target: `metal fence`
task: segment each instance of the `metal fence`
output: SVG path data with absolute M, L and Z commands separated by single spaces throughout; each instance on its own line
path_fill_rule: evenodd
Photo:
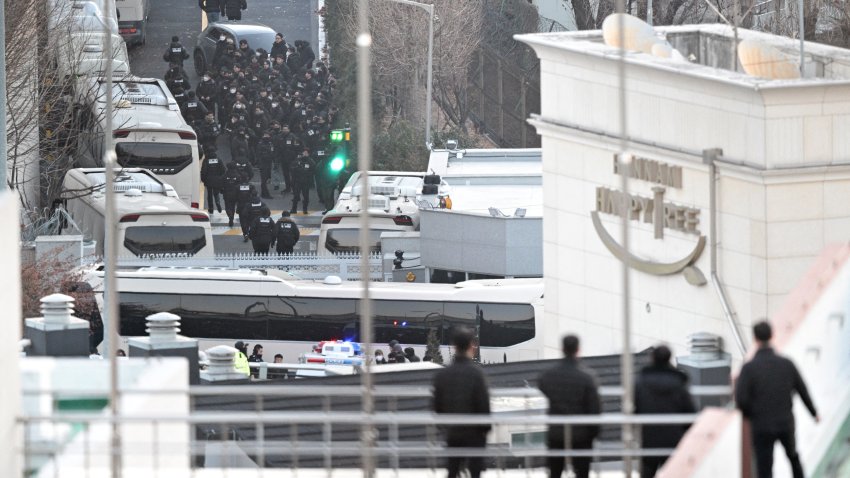
M 321 280 L 331 275 L 339 277 L 343 280 L 360 280 L 360 254 L 319 255 L 314 253 L 295 253 L 283 255 L 271 254 L 267 255 L 240 253 L 238 254 L 220 254 L 209 258 L 191 257 L 157 257 L 153 258 L 123 257 L 118 258 L 118 267 L 123 268 L 148 267 L 246 268 L 251 269 L 275 269 L 284 271 L 302 279 Z M 382 261 L 380 253 L 374 253 L 369 256 L 369 270 L 371 281 L 384 281 Z
M 636 470 L 640 457 L 669 455 L 671 449 L 644 449 L 637 443 L 628 446 L 620 441 L 596 442 L 590 450 L 548 450 L 542 439 L 547 425 L 564 425 L 568 433 L 573 426 L 594 425 L 619 428 L 627 423 L 638 428 L 648 424 L 685 425 L 692 423 L 697 415 L 622 415 L 614 412 L 595 416 L 547 416 L 545 398 L 534 388 L 491 389 L 492 415 L 439 415 L 429 412 L 430 388 L 378 386 L 374 388 L 375 412 L 367 417 L 360 410 L 361 386 L 276 385 L 209 385 L 192 387 L 188 391 L 192 412 L 188 415 L 139 412 L 112 418 L 106 413 L 57 411 L 44 415 L 26 415 L 19 419 L 26 438 L 21 452 L 30 472 L 53 462 L 73 463 L 74 468 L 62 470 L 79 477 L 104 476 L 97 465 L 110 453 L 98 431 L 114 421 L 121 425 L 144 424 L 152 433 L 127 433 L 123 438 L 124 456 L 142 450 L 155 453 L 145 466 L 158 473 L 168 467 L 157 468 L 157 463 L 168 463 L 170 455 L 188 452 L 190 464 L 181 476 L 191 476 L 212 469 L 259 468 L 255 473 L 243 473 L 237 476 L 264 476 L 264 469 L 312 470 L 310 476 L 351 476 L 358 469 L 364 445 L 369 447 L 381 470 L 395 470 L 395 476 L 425 476 L 423 471 L 440 469 L 448 456 L 482 456 L 494 476 L 509 470 L 542 470 L 547 457 L 591 457 L 597 476 L 604 470 L 622 469 L 622 463 L 611 463 L 629 457 Z M 450 425 L 488 425 L 492 427 L 487 448 L 446 448 L 442 442 L 440 428 Z M 65 444 L 31 440 L 30 428 L 47 424 L 72 426 L 81 445 L 69 450 Z M 28 387 L 24 391 L 25 401 L 63 396 L 63 391 Z M 179 424 L 192 431 L 186 447 L 177 442 L 180 434 L 161 435 L 159 429 Z M 184 390 L 124 389 L 121 394 L 148 396 L 188 393 Z M 692 394 L 729 396 L 730 387 L 692 387 Z M 102 398 L 102 392 L 81 393 L 78 389 L 72 393 L 75 400 Z M 601 387 L 601 396 L 618 396 L 623 391 L 618 387 Z M 371 423 L 372 433 L 361 434 L 363 423 Z

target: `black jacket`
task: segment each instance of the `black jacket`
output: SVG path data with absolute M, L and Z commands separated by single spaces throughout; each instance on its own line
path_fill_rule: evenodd
M 479 366 L 466 357 L 456 356 L 453 364 L 437 373 L 434 378 L 433 410 L 438 413 L 473 414 L 490 414 L 490 401 L 487 381 Z M 484 446 L 489 425 L 468 425 L 466 426 L 450 426 L 445 428 L 447 439 L 450 445 L 467 444 L 477 446 Z
M 247 4 L 246 0 L 224 0 L 222 7 L 222 14 L 226 15 L 230 20 L 241 20 L 241 11 L 247 9 Z
M 750 421 L 754 430 L 765 431 L 785 431 L 793 428 L 792 398 L 794 393 L 798 393 L 812 416 L 817 416 L 817 412 L 803 380 L 794 364 L 788 359 L 777 355 L 770 346 L 758 350 L 752 360 L 744 365 L 736 382 L 735 395 L 737 406 Z
M 207 188 L 216 189 L 220 189 L 224 186 L 226 171 L 222 161 L 219 158 L 212 157 L 204 159 L 201 168 L 201 180 Z
M 688 380 L 687 375 L 671 366 L 653 366 L 643 368 L 635 384 L 635 413 L 642 414 L 668 414 L 695 413 L 695 408 L 688 389 Z M 642 443 L 644 447 L 653 448 L 675 448 L 689 426 L 684 425 L 668 426 L 642 426 Z
M 295 222 L 289 218 L 281 218 L 276 222 L 275 227 L 274 242 L 277 242 L 278 249 L 282 249 L 288 247 L 293 247 L 300 240 L 300 232 Z
M 274 236 L 274 222 L 271 217 L 265 216 L 267 217 L 255 217 L 250 227 L 249 236 L 253 243 L 270 244 L 273 242 Z
M 220 12 L 221 8 L 221 4 L 220 0 L 199 0 L 199 7 L 206 12 Z
M 543 394 L 549 399 L 549 415 L 569 415 L 600 414 L 601 406 L 596 379 L 594 375 L 580 366 L 577 360 L 565 358 L 561 363 L 541 374 L 538 380 L 538 386 Z M 599 426 L 573 426 L 571 430 L 571 439 L 573 444 L 590 444 L 598 434 Z M 547 443 L 550 447 L 560 447 L 564 445 L 564 433 L 563 426 L 554 425 L 549 427 Z

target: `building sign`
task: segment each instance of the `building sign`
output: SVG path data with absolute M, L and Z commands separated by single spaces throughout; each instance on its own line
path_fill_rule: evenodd
M 614 173 L 618 175 L 623 175 L 624 170 L 628 169 L 628 177 L 678 189 L 682 188 L 682 168 L 678 166 L 667 165 L 654 160 L 637 157 L 632 157 L 631 168 L 623 168 L 619 162 L 619 158 L 615 154 L 614 159 Z
M 654 275 L 668 275 L 682 273 L 688 282 L 694 285 L 704 285 L 706 281 L 704 275 L 693 264 L 699 257 L 705 246 L 705 238 L 700 231 L 700 210 L 664 201 L 665 187 L 654 185 L 652 197 L 631 194 L 605 187 L 597 187 L 596 192 L 595 210 L 590 213 L 595 230 L 605 246 L 614 256 L 634 269 Z M 601 214 L 608 214 L 634 221 L 654 225 L 654 239 L 664 239 L 664 230 L 667 229 L 697 236 L 697 243 L 689 253 L 680 259 L 672 262 L 660 262 L 643 259 L 624 249 L 606 230 L 599 216 Z M 624 168 L 615 156 L 614 165 L 614 174 L 621 175 L 627 173 L 628 177 L 660 185 L 677 188 L 682 188 L 682 167 L 668 165 L 651 159 L 633 158 L 631 168 Z

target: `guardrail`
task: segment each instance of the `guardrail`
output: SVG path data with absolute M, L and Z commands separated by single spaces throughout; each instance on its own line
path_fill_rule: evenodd
M 381 468 L 401 473 L 441 468 L 444 457 L 484 457 L 489 468 L 501 471 L 542 469 L 547 457 L 591 457 L 598 474 L 602 461 L 669 455 L 673 449 L 649 449 L 617 441 L 597 441 L 591 450 L 548 450 L 540 438 L 548 425 L 564 425 L 569 440 L 570 427 L 588 425 L 618 428 L 627 424 L 637 428 L 653 424 L 688 425 L 697 417 L 691 414 L 627 416 L 616 412 L 597 415 L 547 416 L 544 398 L 536 388 L 497 388 L 490 391 L 494 411 L 489 415 L 436 414 L 429 411 L 430 387 L 374 386 L 376 412 L 366 416 L 355 402 L 363 395 L 360 386 L 211 385 L 191 387 L 187 394 L 195 403 L 190 414 L 137 412 L 114 417 L 98 411 L 57 412 L 19 417 L 27 438 L 22 451 L 26 463 L 40 462 L 76 463 L 77 469 L 62 468 L 75 476 L 102 476 L 98 465 L 110 451 L 99 432 L 109 425 L 150 427 L 151 432 L 124 435 L 125 454 L 137 449 L 156 452 L 153 469 L 173 473 L 166 467 L 157 468 L 156 463 L 167 463 L 169 454 L 189 453 L 192 465 L 182 477 L 202 468 L 226 469 L 259 464 L 259 471 L 241 470 L 239 476 L 267 476 L 268 468 L 310 469 L 329 477 L 345 469 L 353 474 L 367 445 Z M 446 448 L 440 439 L 440 428 L 453 425 L 489 425 L 494 429 L 485 448 Z M 77 446 L 29 440 L 28 428 L 47 423 L 57 427 L 65 424 L 77 430 Z M 26 400 L 45 398 L 97 398 L 102 392 L 25 387 L 23 393 Z M 194 430 L 187 447 L 177 435 L 150 443 L 163 435 L 157 430 L 178 424 Z M 165 396 L 186 390 L 128 388 L 121 391 L 123 396 Z M 727 387 L 691 387 L 694 395 L 728 396 L 731 390 Z M 600 396 L 618 396 L 621 387 L 601 387 Z M 61 458 L 67 453 L 76 453 L 73 459 Z
M 360 280 L 360 254 L 321 255 L 313 253 L 295 253 L 283 255 L 271 254 L 267 255 L 243 253 L 236 254 L 220 254 L 209 258 L 191 257 L 154 257 L 150 258 L 130 257 L 118 257 L 118 268 L 153 267 L 178 267 L 272 269 L 282 270 L 302 279 L 321 280 L 330 275 L 338 276 L 343 280 Z M 380 253 L 369 254 L 369 269 L 371 281 L 384 281 L 382 261 Z

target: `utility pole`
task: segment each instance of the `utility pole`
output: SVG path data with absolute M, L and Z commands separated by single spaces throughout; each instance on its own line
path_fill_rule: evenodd
M 373 393 L 373 381 L 371 368 L 373 335 L 372 312 L 370 297 L 369 257 L 370 253 L 370 234 L 369 207 L 361 207 L 359 236 L 361 277 L 363 288 L 360 305 L 361 338 L 365 348 L 365 357 L 364 372 L 361 376 L 362 405 L 363 421 L 361 431 L 361 464 L 364 478 L 373 478 L 375 474 L 375 459 L 374 455 L 375 433 L 372 421 L 374 412 Z M 360 172 L 361 196 L 361 205 L 368 205 L 370 193 L 369 184 L 369 171 L 371 167 L 372 139 L 372 124 L 370 62 L 372 40 L 369 28 L 369 0 L 358 0 L 358 34 L 356 38 L 357 52 L 357 102 L 358 124 L 360 139 L 358 143 L 358 164 Z

